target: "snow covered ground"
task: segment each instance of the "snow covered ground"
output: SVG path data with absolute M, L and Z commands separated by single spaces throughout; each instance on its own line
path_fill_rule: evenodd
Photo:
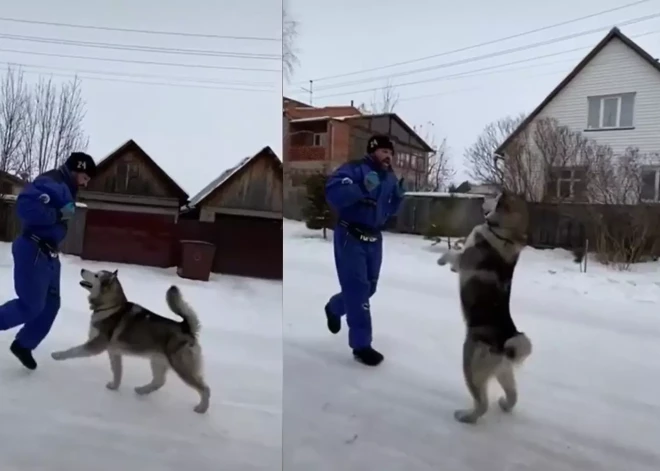
M 519 375 L 520 403 L 512 415 L 504 415 L 495 405 L 476 427 L 454 422 L 453 410 L 470 404 L 461 376 L 460 357 L 463 328 L 459 310 L 456 276 L 446 267 L 439 267 L 427 241 L 411 236 L 386 234 L 384 263 L 379 288 L 371 303 L 374 319 L 374 346 L 385 354 L 387 360 L 375 370 L 353 362 L 348 348 L 345 325 L 337 337 L 326 331 L 323 304 L 338 289 L 332 256 L 332 244 L 298 223 L 285 222 L 284 333 L 284 469 L 288 471 L 386 470 L 391 471 L 486 471 L 648 471 L 660 469 L 660 263 L 640 265 L 634 273 L 616 272 L 591 261 L 588 273 L 582 274 L 568 252 L 525 249 L 513 287 L 513 313 L 518 325 L 534 342 L 535 351 Z M 501 394 L 493 385 L 492 403 Z
M 282 416 L 282 283 L 216 275 L 208 284 L 177 278 L 174 271 L 115 264 L 85 262 L 75 257 L 63 256 L 62 308 L 51 333 L 35 353 L 40 366 L 34 373 L 23 369 L 7 350 L 15 332 L 0 333 L 0 470 L 5 471 L 139 470 L 143 471 L 198 470 L 274 471 L 281 468 Z M 199 397 L 171 373 L 165 388 L 147 397 L 137 397 L 132 388 L 149 380 L 150 372 L 147 360 L 126 358 L 124 362 L 124 381 L 119 391 L 111 392 L 104 387 L 110 376 L 108 356 L 57 363 L 50 358 L 51 351 L 79 344 L 86 338 L 89 318 L 85 291 L 78 285 L 81 266 L 91 269 L 119 269 L 119 275 L 129 299 L 167 316 L 165 292 L 170 284 L 179 285 L 185 298 L 197 311 L 203 324 L 201 338 L 205 356 L 206 378 L 212 389 L 211 409 L 203 416 L 191 411 Z M 14 296 L 10 244 L 0 244 L 0 301 Z

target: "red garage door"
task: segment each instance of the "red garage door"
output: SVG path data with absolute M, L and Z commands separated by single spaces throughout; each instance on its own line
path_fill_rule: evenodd
M 161 267 L 167 267 L 172 266 L 172 251 L 174 239 L 174 215 L 154 214 L 90 209 L 87 214 L 85 234 L 82 257 L 83 259 Z
M 215 230 L 216 236 L 213 242 L 216 246 L 216 251 L 213 268 L 213 272 L 282 280 L 282 265 L 283 261 L 282 250 L 282 220 L 252 217 L 222 215 L 216 213 Z

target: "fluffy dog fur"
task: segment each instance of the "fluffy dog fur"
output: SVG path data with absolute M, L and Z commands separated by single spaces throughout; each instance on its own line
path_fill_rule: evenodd
M 488 382 L 495 377 L 505 393 L 499 400 L 499 405 L 506 413 L 515 407 L 518 397 L 513 367 L 522 364 L 531 353 L 532 347 L 530 339 L 516 328 L 510 313 L 510 298 L 513 275 L 519 256 L 525 244 L 528 219 L 526 201 L 515 195 L 503 193 L 498 196 L 493 207 L 486 215 L 486 223 L 476 226 L 468 237 L 461 251 L 449 250 L 438 261 L 439 265 L 450 264 L 452 270 L 458 272 L 463 317 L 466 324 L 466 335 L 463 347 L 463 369 L 466 385 L 474 401 L 474 408 L 454 411 L 456 420 L 465 423 L 474 423 L 487 412 L 489 404 L 488 395 Z
M 109 390 L 118 390 L 122 377 L 122 355 L 146 357 L 150 359 L 153 378 L 150 383 L 135 388 L 136 394 L 145 395 L 154 392 L 165 384 L 167 370 L 173 369 L 184 382 L 199 393 L 200 401 L 194 409 L 197 413 L 204 413 L 208 410 L 210 401 L 210 389 L 204 380 L 202 372 L 202 353 L 198 338 L 201 324 L 193 309 L 184 301 L 178 288 L 171 285 L 166 294 L 166 301 L 171 311 L 183 319 L 179 322 L 158 315 L 141 306 L 128 301 L 118 278 L 118 272 L 99 271 L 93 272 L 83 269 L 81 273 L 81 286 L 89 291 L 88 299 L 92 312 L 88 340 L 84 343 L 66 350 L 52 353 L 54 360 L 62 360 L 94 356 L 108 351 L 113 379 L 106 385 Z

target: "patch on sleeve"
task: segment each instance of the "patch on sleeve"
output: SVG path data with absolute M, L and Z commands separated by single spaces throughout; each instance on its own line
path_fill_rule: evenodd
M 50 202 L 50 196 L 48 195 L 49 194 L 43 193 L 39 196 L 39 199 L 42 203 L 47 204 Z
M 346 177 L 341 180 L 341 184 L 348 185 L 348 184 L 352 184 L 354 183 L 352 179 L 348 177 Z

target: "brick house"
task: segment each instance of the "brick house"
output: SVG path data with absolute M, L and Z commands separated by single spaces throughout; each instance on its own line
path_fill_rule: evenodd
M 405 178 L 409 190 L 421 190 L 426 186 L 429 161 L 434 149 L 395 113 L 364 114 L 352 105 L 344 106 L 313 107 L 298 101 L 284 98 L 284 138 L 283 142 L 284 158 L 284 170 L 285 216 L 299 219 L 304 189 L 304 182 L 312 173 L 328 173 L 346 161 L 364 155 L 366 144 L 370 136 L 376 133 L 388 135 L 394 141 L 396 152 L 393 167 L 398 176 Z

